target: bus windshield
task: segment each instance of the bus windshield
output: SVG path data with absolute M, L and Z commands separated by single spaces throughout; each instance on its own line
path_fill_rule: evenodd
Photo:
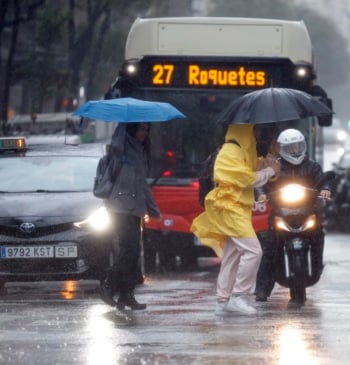
M 158 178 L 163 175 L 169 178 L 181 178 L 196 177 L 201 162 L 223 142 L 227 126 L 217 123 L 219 115 L 231 101 L 240 96 L 240 93 L 224 92 L 182 92 L 166 91 L 159 92 L 155 91 L 138 90 L 131 95 L 139 99 L 170 102 L 185 114 L 187 118 L 163 123 L 152 123 L 151 132 L 151 156 L 152 168 L 150 172 L 152 178 Z M 311 123 L 306 119 L 285 123 L 278 123 L 279 129 L 290 128 L 300 129 L 308 141 L 309 155 L 314 147 L 310 134 L 314 123 L 310 117 Z

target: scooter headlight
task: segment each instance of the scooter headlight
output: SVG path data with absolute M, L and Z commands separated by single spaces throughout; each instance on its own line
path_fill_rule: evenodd
M 298 202 L 302 201 L 305 197 L 305 191 L 303 187 L 301 185 L 297 184 L 289 184 L 287 185 L 281 189 L 281 193 L 280 197 L 283 202 L 289 203 Z
M 108 230 L 108 229 L 111 225 L 111 219 L 110 215 L 107 210 L 106 207 L 100 207 L 91 214 L 90 215 L 87 219 L 83 220 L 84 221 L 74 223 L 75 227 L 81 228 L 85 226 L 86 225 L 90 226 L 93 230 L 102 232 Z
M 275 217 L 275 226 L 276 230 L 281 230 L 288 231 L 290 230 L 288 226 L 285 221 L 281 218 L 279 217 Z
M 301 225 L 297 227 L 295 227 L 288 225 L 286 221 L 281 217 L 275 217 L 274 220 L 274 226 L 276 230 L 281 231 L 285 231 L 290 232 L 299 233 L 312 229 L 316 226 L 317 222 L 317 218 L 315 214 L 313 214 L 308 217 L 304 224 Z
M 311 229 L 315 227 L 316 223 L 316 221 L 317 219 L 315 214 L 314 214 L 310 216 L 305 223 L 304 228 L 305 226 L 305 230 Z

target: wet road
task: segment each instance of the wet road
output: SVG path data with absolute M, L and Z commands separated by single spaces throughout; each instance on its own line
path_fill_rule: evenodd
M 215 302 L 215 283 L 218 267 L 217 262 L 205 261 L 200 271 L 192 273 L 176 273 L 169 276 L 159 276 L 147 277 L 145 285 L 137 289 L 137 298 L 148 303 L 147 311 L 117 313 L 98 298 L 97 282 L 87 281 L 58 283 L 38 283 L 34 284 L 12 283 L 7 286 L 7 295 L 0 298 L 0 364 L 24 364 L 28 365 L 69 364 L 107 365 L 126 364 L 213 364 L 217 365 L 246 364 L 310 365 L 349 364 L 350 353 L 350 236 L 340 235 L 327 236 L 325 256 L 326 267 L 319 283 L 308 290 L 308 301 L 302 309 L 288 305 L 288 290 L 277 285 L 270 301 L 266 303 L 258 303 L 259 315 L 251 317 L 239 315 L 228 318 L 216 318 L 213 313 Z

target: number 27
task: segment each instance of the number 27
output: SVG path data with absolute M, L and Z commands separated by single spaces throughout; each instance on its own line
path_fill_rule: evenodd
M 153 84 L 164 84 L 169 85 L 171 82 L 172 75 L 174 70 L 174 65 L 168 64 L 155 64 L 153 67 L 154 76 L 153 77 Z

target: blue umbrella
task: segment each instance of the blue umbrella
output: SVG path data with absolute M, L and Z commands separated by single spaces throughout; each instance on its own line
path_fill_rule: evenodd
M 128 97 L 122 98 L 103 100 L 92 100 L 87 102 L 71 114 L 92 119 L 110 122 L 162 122 L 180 118 L 186 118 L 186 116 L 171 104 L 163 102 L 146 101 Z

